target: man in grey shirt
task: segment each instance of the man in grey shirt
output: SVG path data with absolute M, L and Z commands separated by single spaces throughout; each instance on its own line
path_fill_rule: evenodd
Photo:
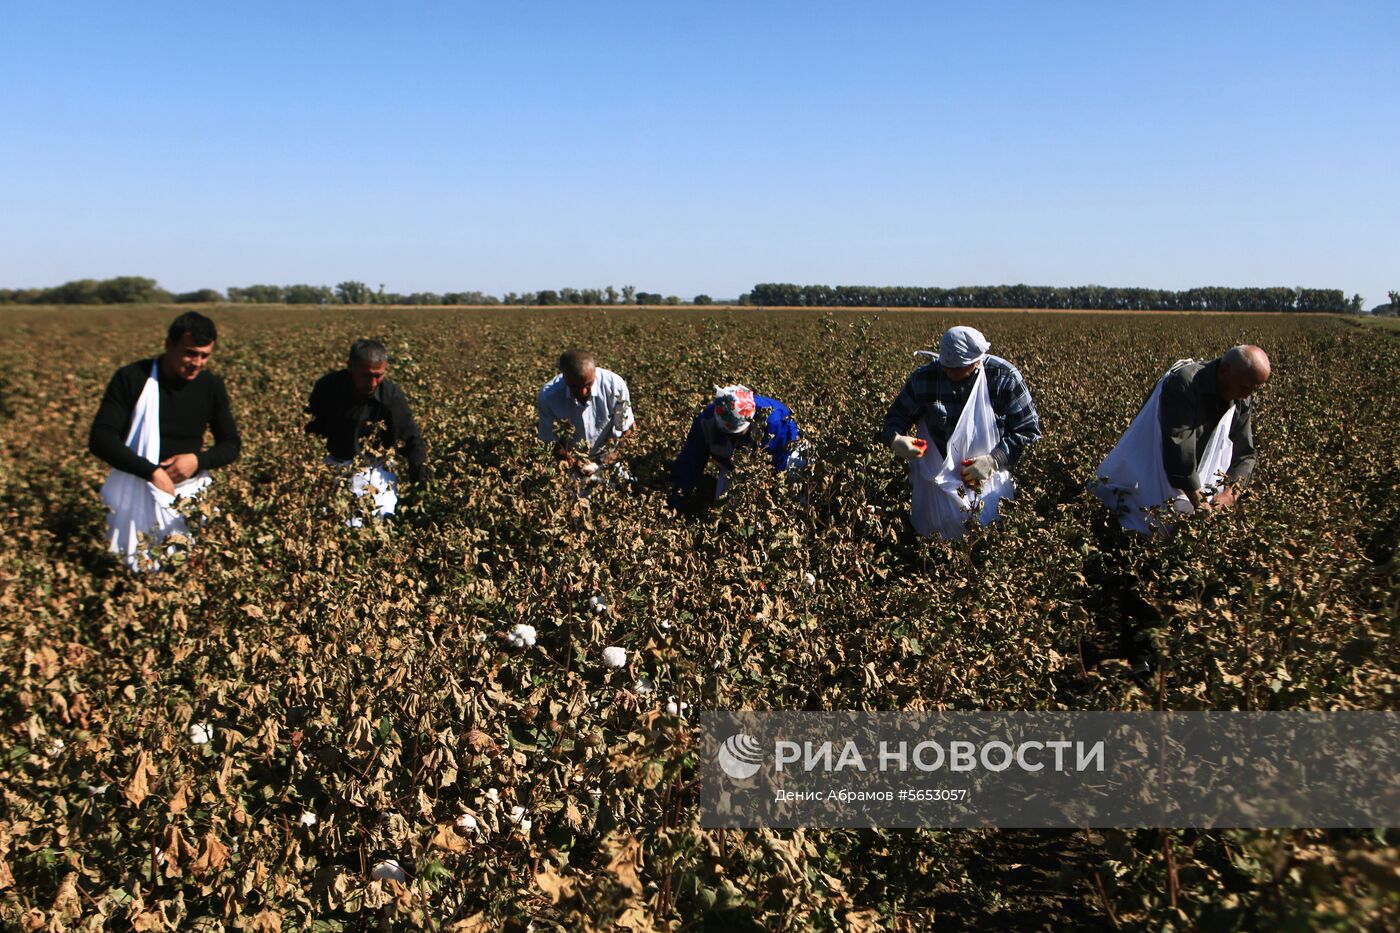
M 1249 480 L 1255 464 L 1255 448 L 1252 426 L 1252 393 L 1269 381 L 1271 369 L 1268 355 L 1256 345 L 1236 346 L 1215 360 L 1186 364 L 1169 373 L 1162 386 L 1159 408 L 1163 466 L 1170 484 L 1184 494 L 1195 509 L 1203 507 L 1203 485 L 1198 469 L 1204 446 L 1229 405 L 1236 407 L 1230 435 L 1234 453 L 1226 477 L 1226 484 L 1207 505 L 1211 507 L 1230 507 Z

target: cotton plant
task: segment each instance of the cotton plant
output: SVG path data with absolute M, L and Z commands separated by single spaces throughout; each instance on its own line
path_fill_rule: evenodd
M 522 623 L 515 625 L 507 635 L 506 640 L 510 647 L 520 649 L 532 647 L 536 644 L 537 634 L 536 629 L 530 625 Z
M 378 881 L 393 881 L 403 884 L 408 882 L 408 875 L 395 859 L 389 858 L 378 862 L 371 868 L 371 879 Z

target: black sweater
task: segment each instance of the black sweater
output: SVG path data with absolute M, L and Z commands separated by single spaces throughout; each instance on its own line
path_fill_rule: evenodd
M 314 419 L 303 429 L 308 433 L 325 437 L 329 455 L 341 460 L 352 460 L 359 452 L 361 443 L 365 441 L 399 449 L 407 460 L 411 480 L 419 481 L 425 478 L 426 447 L 420 430 L 412 416 L 406 396 L 391 380 L 384 378 L 370 397 L 363 401 L 357 400 L 352 378 L 348 368 L 328 373 L 314 385 L 306 410 Z
M 219 377 L 207 371 L 187 382 L 161 374 L 159 380 L 160 455 L 162 459 L 179 454 L 196 454 L 200 471 L 232 464 L 241 454 L 241 442 L 224 384 Z M 89 451 L 114 468 L 148 480 L 159 466 L 139 456 L 125 445 L 135 407 L 151 371 L 152 359 L 146 359 L 120 368 L 109 382 L 90 430 Z M 202 450 L 206 429 L 211 429 L 216 443 L 207 450 Z

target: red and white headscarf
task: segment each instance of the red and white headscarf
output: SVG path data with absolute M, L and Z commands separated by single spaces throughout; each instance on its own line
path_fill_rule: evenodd
M 736 384 L 723 387 L 715 386 L 714 412 L 720 427 L 727 433 L 736 434 L 742 433 L 748 429 L 756 410 L 754 394 L 750 389 L 740 384 Z

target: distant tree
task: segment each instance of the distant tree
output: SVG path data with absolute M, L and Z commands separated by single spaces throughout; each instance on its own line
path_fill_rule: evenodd
M 632 304 L 636 299 L 636 290 L 635 286 L 627 285 L 622 288 L 622 302 L 625 304 Z
M 560 302 L 560 294 L 553 290 L 541 290 L 536 296 L 535 303 L 541 305 L 558 305 Z
M 209 288 L 205 288 L 194 291 L 175 295 L 173 300 L 177 303 L 205 303 L 220 302 L 224 300 L 224 296 L 217 290 Z
M 96 291 L 98 300 L 108 304 L 152 302 L 170 298 L 169 294 L 158 288 L 156 280 L 148 278 L 135 276 L 123 276 L 104 280 L 98 283 Z
M 283 290 L 283 299 L 287 304 L 310 305 L 322 305 L 332 303 L 334 296 L 331 289 L 325 286 L 315 286 L 308 284 L 297 284 L 286 286 Z
M 611 305 L 617 303 L 618 297 L 618 292 L 613 286 L 609 285 L 604 289 L 604 295 L 606 304 Z
M 510 305 L 519 303 L 521 298 L 514 292 L 506 292 L 503 298 L 503 303 Z
M 681 297 L 674 295 L 665 297 L 665 304 L 673 306 L 681 304 Z
M 1349 303 L 1349 311 L 1354 314 L 1358 314 L 1362 311 L 1364 299 L 1359 293 L 1355 293 Z
M 713 304 L 713 299 L 708 294 L 697 294 L 693 300 L 693 304 L 698 305 L 709 305 Z
M 365 283 L 351 280 L 340 283 L 335 286 L 335 294 L 338 301 L 343 304 L 352 305 L 368 304 L 372 293 Z
M 635 302 L 640 305 L 658 305 L 663 303 L 663 296 L 658 293 L 640 292 L 635 292 Z
M 44 290 L 43 297 L 46 303 L 77 304 L 100 303 L 99 283 L 92 279 L 82 279 L 67 282 L 55 288 Z
M 559 293 L 558 303 L 569 305 L 577 305 L 583 303 L 581 294 L 578 289 L 570 288 L 562 288 Z
M 235 301 L 249 303 L 278 303 L 284 301 L 285 291 L 282 286 L 259 284 L 239 288 L 228 288 L 230 301 Z
M 1400 291 L 1393 290 L 1388 292 L 1389 305 L 1391 314 L 1400 313 Z

